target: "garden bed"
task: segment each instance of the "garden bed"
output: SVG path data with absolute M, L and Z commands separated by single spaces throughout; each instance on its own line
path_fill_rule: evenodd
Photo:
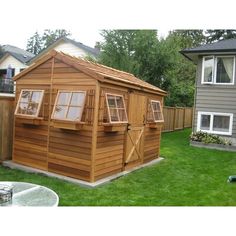
M 236 152 L 236 146 L 232 146 L 220 144 L 214 144 L 208 143 L 208 144 L 200 142 L 194 141 L 190 141 L 190 145 L 192 146 L 211 149 L 221 150 L 225 151 Z

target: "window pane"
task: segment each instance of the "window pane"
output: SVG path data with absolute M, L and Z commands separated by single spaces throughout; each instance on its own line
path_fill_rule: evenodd
M 117 107 L 120 108 L 124 108 L 124 105 L 122 97 L 118 97 L 117 95 L 116 99 L 117 103 Z
M 117 109 L 114 109 L 110 108 L 110 115 L 111 121 L 119 121 L 119 119 Z
M 210 115 L 201 115 L 201 122 L 200 129 L 205 130 L 210 130 Z
M 158 111 L 159 113 L 161 109 L 160 108 L 160 103 L 158 102 L 152 102 L 152 105 L 153 111 Z
M 28 104 L 27 115 L 36 115 L 37 114 L 38 106 L 40 104 L 36 103 L 30 103 Z
M 214 115 L 213 122 L 213 131 L 229 132 L 230 117 L 228 116 L 226 116 Z
M 217 57 L 217 66 L 216 79 L 216 83 L 232 83 L 233 77 L 233 67 L 234 61 L 233 57 Z
M 158 121 L 163 120 L 162 113 L 160 112 L 154 112 L 154 117 L 155 121 Z
M 213 69 L 214 61 L 213 57 L 206 57 L 204 60 L 204 76 L 203 81 L 206 82 L 212 82 L 213 74 Z
M 67 107 L 65 106 L 56 106 L 54 114 L 54 117 L 52 118 L 59 119 L 64 119 L 66 115 Z
M 126 114 L 124 109 L 120 109 L 118 110 L 119 116 L 120 121 L 127 121 L 127 119 Z
M 108 96 L 108 103 L 109 107 L 114 108 L 116 107 L 115 98 L 115 96 Z
M 20 102 L 27 103 L 30 101 L 31 96 L 31 92 L 29 91 L 22 91 L 21 98 L 20 97 Z
M 42 95 L 42 92 L 38 91 L 40 92 L 36 91 L 38 92 L 34 91 L 32 93 L 31 102 L 39 103 L 41 99 Z
M 85 97 L 85 93 L 79 93 L 73 92 L 71 101 L 70 105 L 77 106 L 82 106 L 84 102 Z
M 77 107 L 70 107 L 68 111 L 67 118 L 67 119 L 74 120 L 80 120 L 81 116 L 81 108 Z
M 59 105 L 68 105 L 71 94 L 70 92 L 66 93 L 64 92 L 60 92 L 57 103 Z
M 20 103 L 17 111 L 18 114 L 27 114 L 28 103 Z

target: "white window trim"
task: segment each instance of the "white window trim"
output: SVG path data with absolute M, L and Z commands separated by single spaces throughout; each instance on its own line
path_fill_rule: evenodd
M 231 136 L 232 135 L 233 119 L 233 114 L 231 113 L 226 113 L 210 112 L 200 112 L 199 110 L 198 114 L 197 123 L 197 131 L 201 131 L 213 134 L 223 135 L 227 135 Z M 228 116 L 230 117 L 229 124 L 229 132 L 223 132 L 217 131 L 213 131 L 213 119 L 214 115 L 224 116 Z M 201 116 L 203 115 L 210 115 L 210 128 L 211 129 L 207 130 L 200 129 L 201 123 Z
M 204 56 L 202 60 L 202 68 L 201 83 L 204 84 L 208 84 L 225 85 L 234 85 L 235 77 L 235 56 L 231 55 L 223 56 L 216 56 L 211 55 L 207 56 Z M 217 65 L 216 61 L 217 63 L 217 58 L 221 57 L 220 58 L 224 57 L 227 58 L 227 57 L 231 57 L 232 58 L 233 56 L 233 75 L 232 82 L 230 83 L 217 83 L 216 80 L 216 73 Z M 213 57 L 213 66 L 212 71 L 213 69 L 212 81 L 210 82 L 205 82 L 204 79 L 204 72 L 205 58 L 210 58 L 208 57 Z

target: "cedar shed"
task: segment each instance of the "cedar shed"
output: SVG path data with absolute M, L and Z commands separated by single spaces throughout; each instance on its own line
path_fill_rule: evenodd
M 16 82 L 16 105 L 14 127 L 13 162 L 31 167 L 90 182 L 94 182 L 103 178 L 143 164 L 159 157 L 161 130 L 163 122 L 162 104 L 166 92 L 139 79 L 131 74 L 64 54 L 53 50 L 41 58 L 14 78 Z

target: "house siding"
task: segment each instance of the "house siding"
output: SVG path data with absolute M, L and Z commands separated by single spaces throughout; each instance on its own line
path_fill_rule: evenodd
M 7 69 L 10 64 L 12 68 L 15 68 L 15 74 L 16 76 L 19 72 L 20 74 L 20 69 L 26 68 L 28 66 L 22 63 L 18 60 L 13 57 L 14 56 L 9 55 L 5 60 L 0 63 L 0 69 Z
M 70 43 L 64 42 L 63 42 L 59 43 L 59 44 L 55 46 L 54 50 L 63 52 L 72 56 L 80 57 L 84 57 L 88 55 L 88 53 L 87 53 L 83 50 Z
M 232 138 L 236 138 L 236 84 L 235 82 L 236 78 L 236 74 L 235 76 L 234 85 L 229 85 L 201 84 L 202 68 L 202 57 L 199 57 L 197 67 L 196 84 L 195 107 L 194 123 L 193 130 L 196 131 L 197 129 L 197 116 L 199 111 L 213 112 L 226 113 L 232 113 L 233 115 L 233 123 Z

